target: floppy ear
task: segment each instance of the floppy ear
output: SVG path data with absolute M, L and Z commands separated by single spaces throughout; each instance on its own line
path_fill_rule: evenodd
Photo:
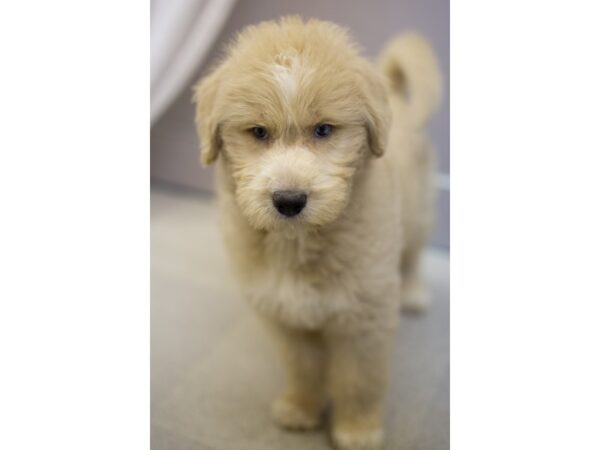
M 370 149 L 373 154 L 378 157 L 383 155 L 387 146 L 391 120 L 391 112 L 385 87 L 382 79 L 370 67 L 365 69 L 363 73 L 365 83 L 364 92 L 366 104 L 366 124 Z
M 222 146 L 222 141 L 215 108 L 218 91 L 218 76 L 219 70 L 213 72 L 199 81 L 194 88 L 193 101 L 196 105 L 195 121 L 197 132 L 201 142 L 200 159 L 202 165 L 207 166 L 211 164 L 215 161 Z

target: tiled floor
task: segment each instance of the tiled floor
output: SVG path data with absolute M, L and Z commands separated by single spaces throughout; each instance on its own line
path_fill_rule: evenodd
M 280 430 L 271 422 L 268 405 L 282 384 L 282 370 L 274 350 L 251 312 L 240 297 L 229 274 L 218 229 L 214 204 L 211 197 L 156 187 L 152 189 L 151 242 L 152 313 L 151 324 L 151 422 L 153 450 L 205 449 L 224 450 L 315 450 L 330 448 L 324 431 L 295 434 Z M 392 384 L 388 398 L 386 419 L 387 449 L 442 450 L 449 448 L 449 265 L 447 253 L 430 250 L 425 260 L 427 278 L 434 295 L 432 307 L 425 316 L 404 316 L 398 333 Z

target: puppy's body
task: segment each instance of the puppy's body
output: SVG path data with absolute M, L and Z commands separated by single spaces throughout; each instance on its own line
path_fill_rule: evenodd
M 378 448 L 382 442 L 381 405 L 386 382 L 388 355 L 401 301 L 414 308 L 425 300 L 418 276 L 418 255 L 427 237 L 431 212 L 431 148 L 420 130 L 437 99 L 439 82 L 435 61 L 426 43 L 412 35 L 391 43 L 381 59 L 381 68 L 387 78 L 380 77 L 358 53 L 343 30 L 329 23 L 291 18 L 278 23 L 265 23 L 245 31 L 238 39 L 226 59 L 198 88 L 198 123 L 204 142 L 203 161 L 207 163 L 218 158 L 217 183 L 223 232 L 235 270 L 246 295 L 281 344 L 289 375 L 289 385 L 272 409 L 276 420 L 289 428 L 310 428 L 317 425 L 327 400 L 333 401 L 333 438 L 339 448 Z M 272 195 L 281 190 L 307 192 L 306 206 L 298 216 L 284 218 L 272 205 Z M 321 123 L 333 123 L 333 133 L 325 139 L 317 138 L 312 129 Z M 268 139 L 253 139 L 248 132 L 259 126 L 268 131 Z M 415 75 L 424 77 L 413 83 Z

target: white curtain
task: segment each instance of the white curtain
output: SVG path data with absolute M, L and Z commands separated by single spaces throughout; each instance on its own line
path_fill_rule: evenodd
M 151 124 L 154 124 L 188 84 L 191 78 L 207 56 L 232 10 L 236 0 L 152 0 L 151 5 Z

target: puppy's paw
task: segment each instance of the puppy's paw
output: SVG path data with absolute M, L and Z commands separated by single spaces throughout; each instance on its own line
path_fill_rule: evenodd
M 337 450 L 381 450 L 383 447 L 383 432 L 381 428 L 352 428 L 336 427 L 333 432 L 333 441 Z
M 285 428 L 292 430 L 310 430 L 319 427 L 321 421 L 322 411 L 321 407 L 311 403 L 302 404 L 302 402 L 294 401 L 293 397 L 283 395 L 272 404 L 271 412 L 272 416 L 276 423 Z
M 403 312 L 416 313 L 422 313 L 428 308 L 431 302 L 431 298 L 428 290 L 420 283 L 418 284 L 412 284 L 405 286 L 402 292 L 401 304 Z

